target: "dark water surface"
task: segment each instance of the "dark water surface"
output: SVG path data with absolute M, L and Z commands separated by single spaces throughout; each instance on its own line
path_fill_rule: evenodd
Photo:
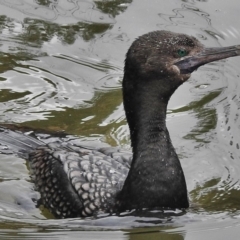
M 238 0 L 174 0 L 170 1 L 158 0 L 100 0 L 92 1 L 68 0 L 0 0 L 0 123 L 13 123 L 28 127 L 56 131 L 63 130 L 68 133 L 78 136 L 80 140 L 75 140 L 73 136 L 68 137 L 68 141 L 78 141 L 87 145 L 96 145 L 107 144 L 130 149 L 129 136 L 122 104 L 121 85 L 124 56 L 131 43 L 136 37 L 149 31 L 162 29 L 190 34 L 196 37 L 206 46 L 226 46 L 240 43 L 240 5 Z M 0 155 L 0 239 L 169 239 L 239 239 L 240 231 L 240 100 L 240 58 L 233 58 L 206 65 L 193 74 L 190 80 L 177 90 L 170 102 L 168 110 L 168 125 L 172 140 L 181 159 L 186 178 L 190 198 L 193 206 L 185 212 L 178 211 L 162 213 L 156 212 L 137 214 L 126 214 L 120 217 L 112 216 L 103 216 L 99 219 L 78 219 L 54 220 L 45 209 L 35 208 L 35 201 L 39 196 L 30 180 L 28 169 L 25 160 L 9 155 Z

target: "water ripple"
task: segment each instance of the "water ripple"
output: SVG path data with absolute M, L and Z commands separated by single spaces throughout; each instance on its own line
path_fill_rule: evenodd
M 114 19 L 107 14 L 105 14 L 97 9 L 94 2 L 79 1 L 77 0 L 69 2 L 66 4 L 62 1 L 47 1 L 44 5 L 39 1 L 28 1 L 24 0 L 14 1 L 0 0 L 0 4 L 4 5 L 17 10 L 27 15 L 32 17 L 39 18 L 50 21 L 57 21 L 58 23 L 62 23 L 67 24 L 79 21 L 95 23 L 109 24 L 113 24 L 115 22 Z
M 96 90 L 108 90 L 120 87 L 121 75 L 117 73 L 120 69 L 106 61 L 98 61 L 97 59 L 85 58 L 79 59 L 64 55 L 56 55 L 56 56 L 40 58 L 36 60 L 18 62 L 14 68 L 1 74 L 0 87 L 2 91 L 8 92 L 9 99 L 2 99 L 0 106 L 0 111 L 1 121 L 11 120 L 15 122 L 29 121 L 36 119 L 48 119 L 51 115 L 51 111 L 63 111 L 66 107 L 70 108 L 74 108 L 91 100 L 94 96 Z M 69 66 L 69 71 L 62 70 Z M 6 109 L 8 112 L 7 116 L 5 113 Z M 79 70 L 82 73 L 80 78 Z M 62 64 L 63 68 L 59 68 Z M 92 74 L 88 74 L 91 70 Z

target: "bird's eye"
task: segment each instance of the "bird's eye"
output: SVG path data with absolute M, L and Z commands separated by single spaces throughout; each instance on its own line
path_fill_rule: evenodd
M 179 57 L 183 57 L 187 55 L 187 51 L 184 49 L 179 49 L 177 52 Z

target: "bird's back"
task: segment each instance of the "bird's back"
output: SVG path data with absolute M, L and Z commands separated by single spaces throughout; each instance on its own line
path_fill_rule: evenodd
M 109 147 L 94 150 L 64 142 L 54 142 L 46 144 L 34 138 L 19 132 L 15 132 L 7 129 L 1 129 L 0 136 L 2 146 L 6 145 L 9 149 L 1 149 L 2 152 L 11 150 L 18 155 L 23 155 L 28 159 L 32 179 L 41 195 L 41 203 L 52 212 L 55 216 L 60 218 L 75 217 L 83 217 L 96 215 L 100 212 L 116 212 L 116 194 L 121 190 L 129 170 L 132 157 L 131 153 L 115 148 Z

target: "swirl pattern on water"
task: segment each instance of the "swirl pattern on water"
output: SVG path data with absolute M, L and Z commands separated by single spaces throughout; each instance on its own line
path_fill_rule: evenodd
M 52 21 L 58 21 L 58 23 L 62 23 L 67 24 L 72 23 L 73 19 L 75 22 L 79 21 L 103 23 L 110 23 L 112 24 L 116 21 L 107 14 L 105 14 L 96 8 L 94 2 L 80 1 L 75 0 L 64 4 L 64 1 L 47 1 L 43 4 L 42 1 L 27 1 L 23 0 L 19 1 L 14 1 L 0 0 L 0 4 L 4 5 L 22 12 L 28 16 L 36 18 L 37 17 L 45 20 Z
M 17 122 L 27 121 L 37 119 L 45 119 L 51 116 L 51 111 L 62 111 L 64 108 L 69 107 L 75 108 L 77 106 L 82 105 L 93 98 L 95 89 L 102 89 L 119 87 L 119 81 L 121 78 L 121 74 L 117 74 L 119 68 L 110 65 L 106 62 L 102 62 L 92 59 L 74 59 L 71 57 L 60 55 L 58 56 L 46 57 L 35 60 L 20 62 L 11 70 L 1 74 L 0 88 L 5 91 L 12 100 L 8 101 L 1 101 L 0 106 L 0 111 L 1 121 L 11 120 Z M 61 65 L 69 68 L 69 71 L 61 71 Z M 109 73 L 108 77 L 105 76 L 107 72 L 113 72 L 117 72 L 113 75 Z M 82 73 L 80 78 L 78 74 L 79 70 Z M 7 115 L 4 115 L 5 111 L 9 111 Z M 98 80 L 101 75 L 103 76 Z

